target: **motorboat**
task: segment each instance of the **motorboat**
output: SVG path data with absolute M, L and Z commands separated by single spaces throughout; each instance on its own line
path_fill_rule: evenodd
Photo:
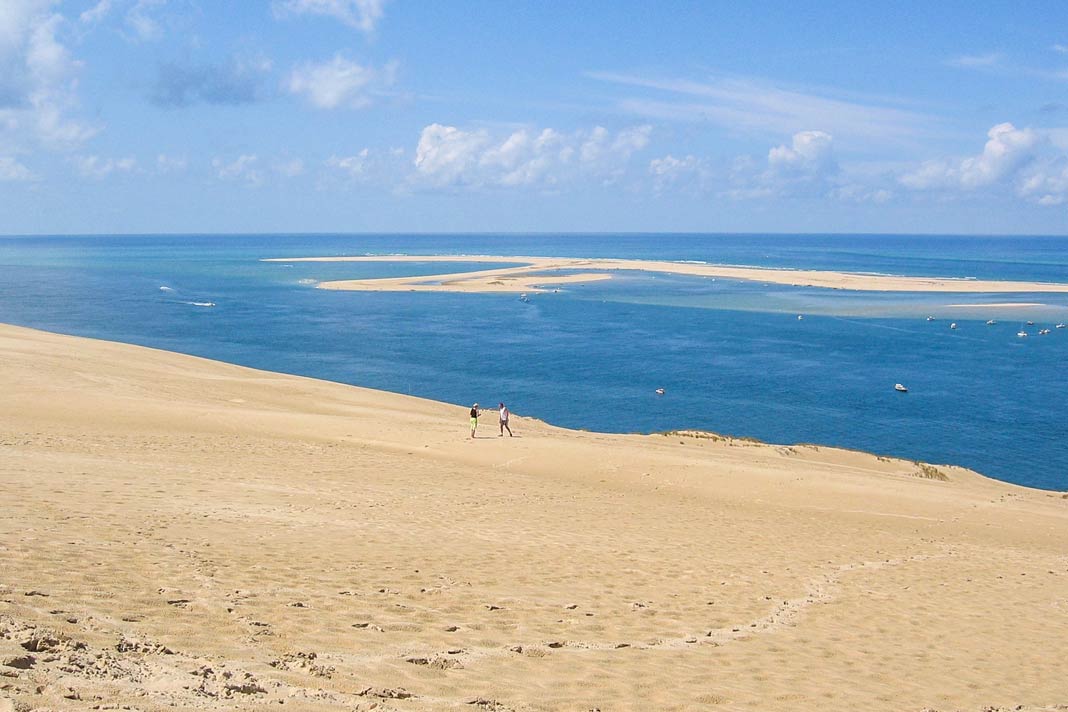
M 992 319 L 986 322 L 987 325 L 994 325 L 997 323 L 996 320 Z
M 1041 335 L 1045 335 L 1051 333 L 1051 330 L 1047 328 L 1044 328 L 1039 330 L 1038 334 Z
M 1057 329 L 1061 329 L 1066 328 L 1066 324 L 1062 323 L 1058 323 L 1056 326 Z
M 654 392 L 658 395 L 664 395 L 665 393 L 665 389 L 663 388 L 657 388 Z
M 803 320 L 803 315 L 798 315 L 797 318 L 797 320 Z
M 957 323 L 956 324 L 955 322 L 950 324 L 950 329 L 952 329 L 954 330 L 958 328 Z
M 1025 323 L 1029 326 L 1033 326 L 1034 324 L 1034 322 L 1030 320 Z
M 901 383 L 897 383 L 893 386 L 896 391 L 904 393 L 908 392 L 908 388 L 902 384 Z
M 1018 337 L 1023 338 L 1028 337 L 1028 333 L 1025 331 L 1020 330 L 1017 334 Z
M 926 321 L 930 322 L 935 320 L 935 317 L 933 316 L 927 316 Z

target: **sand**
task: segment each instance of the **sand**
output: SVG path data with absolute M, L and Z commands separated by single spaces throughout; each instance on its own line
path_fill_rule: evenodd
M 513 415 L 514 438 L 498 438 L 492 411 L 471 441 L 464 407 L 212 362 L 160 351 L 0 325 L 0 507 L 0 710 L 168 709 L 425 710 L 909 710 L 1062 709 L 1068 700 L 1068 498 L 1005 484 L 951 466 L 931 466 L 822 447 L 764 445 L 691 432 L 642 436 L 573 432 Z
M 284 262 L 417 262 L 512 263 L 517 266 L 431 276 L 325 281 L 318 284 L 318 288 L 336 290 L 383 291 L 514 292 L 530 292 L 547 291 L 557 285 L 579 283 L 611 278 L 605 271 L 641 271 L 744 280 L 786 285 L 863 291 L 977 293 L 1068 293 L 1068 284 L 1033 282 L 917 277 L 807 270 L 768 269 L 714 264 L 642 260 L 499 256 L 337 256 L 333 257 L 273 258 L 263 261 Z M 541 274 L 557 270 L 595 270 L 599 271 L 568 275 Z

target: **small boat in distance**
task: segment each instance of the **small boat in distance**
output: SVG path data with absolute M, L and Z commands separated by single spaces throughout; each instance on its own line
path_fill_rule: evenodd
M 1028 337 L 1028 333 L 1022 330 L 1017 333 L 1017 337 L 1023 338 Z
M 994 325 L 997 323 L 996 320 L 992 319 L 986 322 L 987 325 Z
M 1034 322 L 1029 320 L 1025 323 L 1029 326 L 1033 326 L 1034 324 Z
M 1044 328 L 1039 330 L 1038 334 L 1041 335 L 1045 335 L 1051 333 L 1051 330 L 1047 328 Z
M 928 315 L 930 316 L 927 316 L 926 321 L 930 322 L 935 320 L 935 318 L 936 317 Z
M 908 392 L 908 388 L 902 384 L 901 383 L 897 383 L 894 385 L 894 389 L 899 392 L 906 393 Z
M 950 329 L 952 329 L 954 330 L 958 328 L 957 325 L 958 324 L 954 322 L 950 324 Z
M 803 320 L 803 315 L 798 315 L 797 318 L 797 320 Z
M 655 392 L 658 395 L 664 395 L 665 393 L 665 389 L 663 388 L 657 388 Z
M 1066 324 L 1062 323 L 1058 323 L 1056 326 L 1057 329 L 1061 329 L 1066 328 Z

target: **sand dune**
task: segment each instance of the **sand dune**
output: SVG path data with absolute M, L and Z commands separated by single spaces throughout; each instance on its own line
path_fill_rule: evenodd
M 1068 293 L 1068 284 L 1035 282 L 919 277 L 809 270 L 770 269 L 701 263 L 597 258 L 591 259 L 543 257 L 488 256 L 336 256 L 332 257 L 270 258 L 265 262 L 414 262 L 515 263 L 515 266 L 429 276 L 325 281 L 317 286 L 322 289 L 368 291 L 527 292 L 545 291 L 556 285 L 588 282 L 611 278 L 613 271 L 641 271 L 733 279 L 797 286 L 866 291 L 972 293 L 1024 293 L 1029 292 Z M 579 274 L 546 274 L 560 270 L 579 271 Z
M 646 436 L 572 432 L 516 416 L 513 438 L 499 438 L 488 416 L 477 440 L 467 438 L 467 408 L 239 367 L 143 348 L 2 326 L 0 330 L 0 486 L 0 710 L 176 709 L 421 710 L 910 710 L 1053 709 L 1068 702 L 1068 498 L 991 481 L 968 471 L 811 446 L 761 445 L 691 432 Z

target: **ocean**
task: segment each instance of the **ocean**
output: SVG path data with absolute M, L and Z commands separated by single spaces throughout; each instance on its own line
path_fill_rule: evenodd
M 457 437 L 464 437 L 469 403 L 508 403 L 513 412 L 567 427 L 615 433 L 699 429 L 779 443 L 818 443 L 937 463 L 958 464 L 1008 482 L 1054 490 L 1068 490 L 1068 375 L 1068 329 L 1053 328 L 1068 319 L 1068 294 L 888 294 L 812 289 L 741 281 L 636 273 L 519 300 L 515 294 L 383 293 L 316 290 L 318 280 L 458 272 L 469 266 L 455 263 L 263 263 L 264 258 L 373 254 L 530 255 L 685 260 L 767 267 L 1068 283 L 1068 237 L 1020 237 L 844 235 L 531 234 L 388 235 L 177 235 L 0 238 L 0 321 L 69 334 L 140 344 L 250 366 L 457 403 Z M 948 304 L 1009 302 L 1043 302 L 1040 308 L 960 308 Z M 892 389 L 899 382 L 909 386 L 907 395 Z

